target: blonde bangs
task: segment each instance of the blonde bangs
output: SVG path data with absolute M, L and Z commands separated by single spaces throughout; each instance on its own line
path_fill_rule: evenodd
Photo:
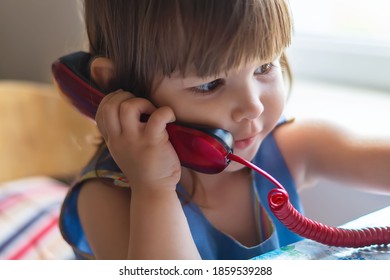
M 234 68 L 238 68 L 248 62 L 255 61 L 270 62 L 280 55 L 290 43 L 291 37 L 292 24 L 288 7 L 285 1 L 280 0 L 266 0 L 236 1 L 232 6 L 226 5 L 221 9 L 221 5 L 213 5 L 214 0 L 204 4 L 209 6 L 201 8 L 199 13 L 193 10 L 190 14 L 188 9 L 179 10 L 176 24 L 170 28 L 175 30 L 175 39 L 168 36 L 160 37 L 162 41 L 160 50 L 164 50 L 158 56 L 163 75 L 170 75 L 174 69 L 185 75 L 189 69 L 195 69 L 197 75 L 204 77 L 216 75 Z M 161 26 L 161 32 L 163 32 L 164 26 Z M 233 3 L 233 0 L 226 3 Z
M 111 59 L 114 63 L 117 81 L 113 84 L 113 88 L 121 88 L 136 93 L 140 96 L 147 96 L 156 77 L 167 76 L 178 70 L 184 77 L 188 71 L 195 71 L 198 76 L 205 77 L 216 75 L 234 68 L 238 68 L 249 61 L 260 61 L 269 62 L 281 54 L 286 47 L 290 44 L 292 24 L 288 5 L 285 0 L 128 0 L 85 0 L 85 13 L 86 23 L 90 44 L 90 50 L 93 55 L 102 55 Z

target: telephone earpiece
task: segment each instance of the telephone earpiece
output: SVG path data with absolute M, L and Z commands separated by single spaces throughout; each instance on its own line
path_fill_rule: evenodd
M 169 123 L 167 127 L 169 138 L 179 157 L 181 164 L 196 171 L 209 174 L 218 173 L 224 170 L 228 165 L 230 161 L 227 156 L 232 153 L 233 139 L 232 135 L 227 131 L 222 129 L 190 124 L 178 123 Z M 70 102 L 75 107 L 82 113 L 88 117 L 94 120 L 99 104 L 105 95 L 92 80 L 89 73 L 89 65 L 92 57 L 89 53 L 83 52 L 77 52 L 61 57 L 52 64 L 52 72 L 56 83 L 61 92 Z

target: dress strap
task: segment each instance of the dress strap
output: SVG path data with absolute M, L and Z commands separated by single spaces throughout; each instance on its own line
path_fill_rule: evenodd
M 129 184 L 127 179 L 123 173 L 117 165 L 112 157 L 109 152 L 107 146 L 102 146 L 85 168 L 84 168 L 76 182 L 77 185 L 87 180 L 97 178 L 101 178 L 108 179 L 112 180 L 115 186 L 129 188 Z

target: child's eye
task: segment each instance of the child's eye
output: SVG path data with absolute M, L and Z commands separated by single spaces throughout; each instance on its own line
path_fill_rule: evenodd
M 255 70 L 254 74 L 257 75 L 263 75 L 267 74 L 271 71 L 273 66 L 275 66 L 271 63 L 268 63 L 264 64 L 260 66 Z
M 195 93 L 199 93 L 206 94 L 211 93 L 218 88 L 223 84 L 223 80 L 221 79 L 217 79 L 207 83 L 203 84 L 192 88 L 192 89 Z

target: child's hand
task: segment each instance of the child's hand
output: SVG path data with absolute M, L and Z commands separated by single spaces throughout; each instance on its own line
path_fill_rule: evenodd
M 175 121 L 175 117 L 173 111 L 168 107 L 162 107 L 157 109 L 151 102 L 143 98 L 136 98 L 131 93 L 120 90 L 107 95 L 100 104 L 96 116 L 96 122 L 101 133 L 104 138 L 110 152 L 116 162 L 126 176 L 133 191 L 136 190 L 150 190 L 150 188 L 168 188 L 174 190 L 180 178 L 181 172 L 180 163 L 177 155 L 169 140 L 168 134 L 166 130 L 166 124 Z M 140 118 L 142 114 L 149 114 L 150 116 L 147 122 L 141 122 Z

